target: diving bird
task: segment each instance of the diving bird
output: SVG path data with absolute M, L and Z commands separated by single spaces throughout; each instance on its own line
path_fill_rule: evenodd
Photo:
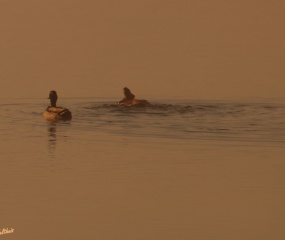
M 125 97 L 122 100 L 118 102 L 118 105 L 122 106 L 137 107 L 144 107 L 152 105 L 146 100 L 143 100 L 135 99 L 135 95 L 132 93 L 131 92 L 129 88 L 125 87 L 124 86 L 123 91 Z

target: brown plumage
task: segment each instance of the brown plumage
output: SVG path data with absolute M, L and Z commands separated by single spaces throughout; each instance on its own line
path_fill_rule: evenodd
M 124 94 L 125 97 L 120 101 L 119 100 L 118 105 L 125 106 L 142 107 L 150 106 L 151 105 L 147 100 L 143 100 L 135 99 L 135 95 L 132 93 L 131 92 L 129 88 L 125 87 L 123 90 Z

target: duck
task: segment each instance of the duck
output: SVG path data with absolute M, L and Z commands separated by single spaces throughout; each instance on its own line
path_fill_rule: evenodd
M 51 90 L 49 94 L 48 100 L 49 98 L 50 100 L 50 104 L 46 109 L 43 115 L 44 118 L 48 120 L 57 121 L 59 120 L 68 121 L 72 119 L 72 115 L 69 109 L 62 107 L 58 107 L 56 104 L 58 97 L 57 93 L 55 90 Z
M 134 94 L 131 92 L 129 88 L 125 87 L 124 86 L 123 91 L 125 97 L 122 100 L 117 103 L 119 106 L 136 107 L 144 107 L 151 106 L 151 104 L 146 100 L 142 100 L 136 99 Z

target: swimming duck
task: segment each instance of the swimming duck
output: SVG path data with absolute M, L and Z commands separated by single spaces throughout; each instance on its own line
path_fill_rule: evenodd
M 58 97 L 56 91 L 52 90 L 49 94 L 50 104 L 51 105 L 47 107 L 43 115 L 45 119 L 50 120 L 55 120 L 53 121 L 61 120 L 65 121 L 70 120 L 72 119 L 72 115 L 68 108 L 61 107 L 57 107 L 56 104 Z
M 123 88 L 124 96 L 125 96 L 122 100 L 118 102 L 118 105 L 122 106 L 135 107 L 144 107 L 152 105 L 146 100 L 143 100 L 135 99 L 135 95 L 131 93 L 130 89 L 126 87 Z

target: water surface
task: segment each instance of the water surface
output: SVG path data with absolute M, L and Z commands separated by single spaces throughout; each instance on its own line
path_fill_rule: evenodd
M 73 114 L 73 120 L 69 122 L 50 122 L 43 119 L 42 115 L 47 103 L 47 99 L 19 99 L 1 100 L 0 150 L 1 155 L 0 186 L 1 190 L 0 219 L 0 228 L 15 228 L 14 234 L 3 236 L 9 239 L 99 239 L 103 240 L 124 239 L 195 239 L 199 240 L 218 239 L 264 239 L 280 240 L 285 238 L 284 224 L 285 208 L 285 173 L 285 101 L 230 101 L 164 100 L 152 99 L 153 106 L 149 108 L 135 109 L 116 106 L 116 99 L 80 99 L 60 99 L 59 104 L 70 108 Z

